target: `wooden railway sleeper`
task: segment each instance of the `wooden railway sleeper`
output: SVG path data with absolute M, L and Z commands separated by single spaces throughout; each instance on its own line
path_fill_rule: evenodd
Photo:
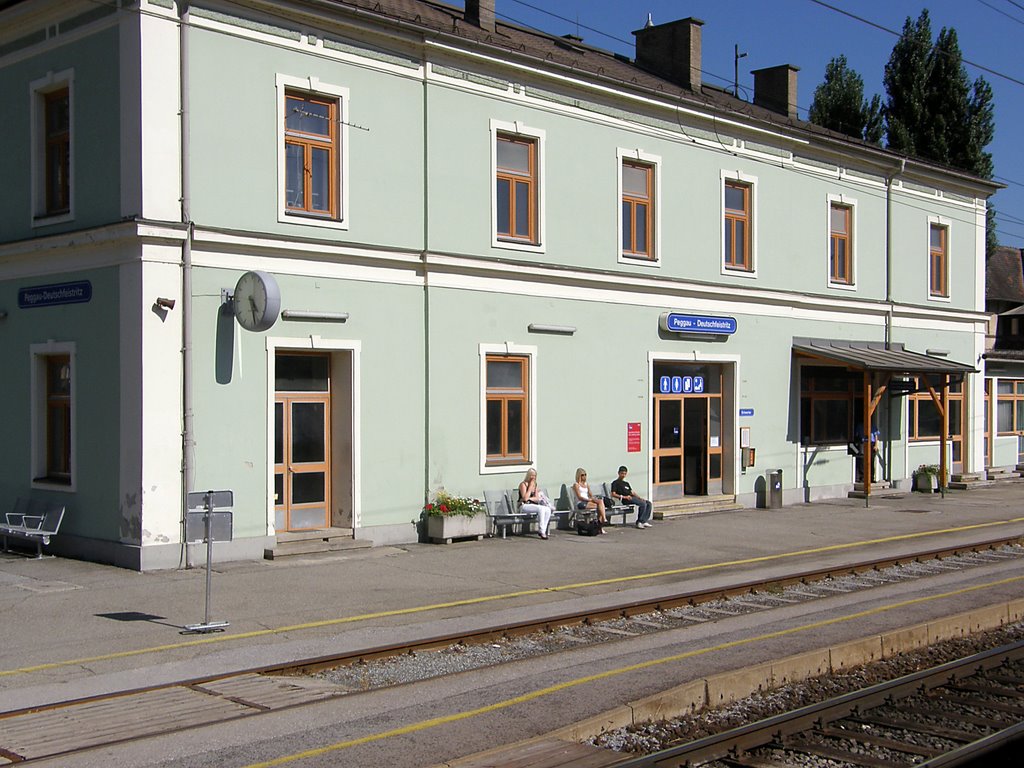
M 843 763 L 855 764 L 869 768 L 892 768 L 892 762 L 873 757 L 869 755 L 855 754 L 845 751 L 832 748 L 825 745 L 819 745 L 796 741 L 787 741 L 784 748 L 810 756 L 815 756 Z
M 947 710 L 918 705 L 907 706 L 900 703 L 899 708 L 904 713 L 937 719 L 941 719 L 989 728 L 994 731 L 998 731 L 1005 726 L 1004 721 L 964 712 L 951 712 Z
M 931 725 L 912 720 L 902 718 L 877 715 L 852 715 L 845 720 L 852 722 L 877 727 L 891 727 L 960 742 L 967 743 L 976 739 L 976 735 L 965 731 L 953 729 L 943 726 Z
M 1024 719 L 1024 708 L 987 700 L 982 701 L 974 697 L 969 697 L 954 695 L 947 695 L 941 694 L 937 697 L 942 700 L 963 706 L 973 708 L 1007 713 Z
M 910 744 L 886 737 L 879 736 L 863 731 L 857 731 L 835 726 L 830 726 L 820 729 L 815 729 L 815 733 L 831 738 L 843 740 L 849 740 L 869 746 L 910 754 L 931 758 L 942 754 L 945 750 Z

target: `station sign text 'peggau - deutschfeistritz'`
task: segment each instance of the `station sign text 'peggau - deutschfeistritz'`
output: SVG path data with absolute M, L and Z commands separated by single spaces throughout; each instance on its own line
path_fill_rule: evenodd
M 722 316 L 709 316 L 695 315 L 667 312 L 660 316 L 660 326 L 662 330 L 680 333 L 727 335 L 734 334 L 737 330 L 737 322 L 735 318 Z
M 89 302 L 92 297 L 92 287 L 90 281 L 79 281 L 24 288 L 18 291 L 18 306 L 23 309 L 40 307 Z

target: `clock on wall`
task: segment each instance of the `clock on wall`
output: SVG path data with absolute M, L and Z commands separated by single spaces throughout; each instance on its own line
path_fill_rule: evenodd
M 234 315 L 243 328 L 250 331 L 265 331 L 274 325 L 280 313 L 281 301 L 280 289 L 274 277 L 268 273 L 261 271 L 250 271 L 243 274 L 236 284 L 232 300 L 232 307 Z

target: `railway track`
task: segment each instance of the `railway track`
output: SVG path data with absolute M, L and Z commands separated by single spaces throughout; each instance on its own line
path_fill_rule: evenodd
M 986 757 L 1024 737 L 1024 640 L 951 662 L 693 742 L 638 758 L 615 763 L 616 768 L 785 768 L 791 766 L 861 766 L 873 768 L 912 764 L 931 768 L 987 763 Z
M 399 660 L 404 664 L 441 658 L 421 651 L 478 645 L 494 646 L 496 641 L 525 636 L 552 638 L 559 632 L 578 631 L 591 636 L 586 642 L 606 642 L 637 634 L 666 630 L 752 611 L 756 611 L 937 573 L 1024 557 L 1018 537 L 1007 537 L 965 546 L 924 550 L 879 560 L 867 560 L 828 569 L 804 571 L 769 580 L 751 580 L 709 590 L 685 591 L 648 600 L 634 600 L 583 612 L 563 613 L 536 621 L 480 627 L 472 631 L 426 637 L 414 642 L 367 647 L 350 653 L 310 658 L 285 664 L 246 669 L 215 677 L 205 677 L 0 713 L 0 764 L 50 757 L 257 715 L 358 693 L 380 685 L 367 684 L 364 676 L 348 685 L 313 673 L 326 670 L 345 670 L 377 660 Z M 397 680 L 404 682 L 453 672 L 449 669 L 432 672 L 428 663 L 426 672 Z M 483 663 L 502 663 L 500 657 Z M 395 684 L 393 674 L 385 684 Z

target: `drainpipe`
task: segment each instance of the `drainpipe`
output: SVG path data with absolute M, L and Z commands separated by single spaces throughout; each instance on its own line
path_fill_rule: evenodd
M 430 294 L 428 252 L 429 246 L 429 145 L 428 136 L 429 126 L 428 105 L 429 97 L 428 58 L 426 41 L 424 36 L 422 49 L 423 83 L 422 106 L 422 131 L 423 171 L 422 192 L 423 196 L 422 249 L 420 256 L 422 269 L 423 295 L 424 399 L 424 448 L 423 503 L 426 504 L 429 493 L 431 454 L 430 436 L 431 422 L 431 375 L 430 312 Z
M 184 534 L 187 509 L 187 494 L 194 489 L 194 442 L 192 382 L 192 246 L 194 227 L 190 212 L 190 126 L 188 105 L 189 101 L 189 3 L 183 0 L 179 5 L 179 69 L 180 113 L 180 164 L 181 219 L 186 227 L 186 235 L 182 245 L 182 407 L 183 413 L 182 454 L 182 556 L 179 565 L 187 565 L 187 547 Z
M 905 172 L 906 158 L 901 158 L 899 169 L 894 171 L 887 177 L 886 190 L 885 251 L 885 297 L 886 307 L 884 337 L 886 350 L 890 349 L 892 342 L 893 308 L 892 285 L 892 223 L 893 185 L 896 178 Z M 885 480 L 891 483 L 892 479 L 892 442 L 891 437 L 894 433 L 894 410 L 891 397 L 887 409 L 887 439 L 885 443 Z M 866 431 L 870 429 L 870 425 L 866 425 Z

